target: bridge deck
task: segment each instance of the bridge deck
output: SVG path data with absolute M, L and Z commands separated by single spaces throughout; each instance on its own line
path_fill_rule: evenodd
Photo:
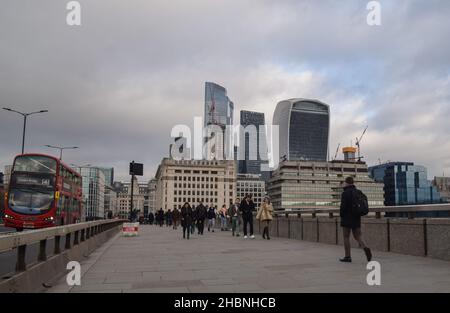
M 375 253 L 374 260 L 381 262 L 381 286 L 369 287 L 366 282 L 366 262 L 362 250 L 353 250 L 353 264 L 344 264 L 337 261 L 343 252 L 343 247 L 295 240 L 277 238 L 267 241 L 258 236 L 255 240 L 232 237 L 230 232 L 205 233 L 202 237 L 196 234 L 189 240 L 182 240 L 182 231 L 147 225 L 141 225 L 140 236 L 127 238 L 119 235 L 105 244 L 82 263 L 82 273 L 81 286 L 68 287 L 63 277 L 48 292 L 236 292 L 450 292 L 450 262 L 388 253 Z

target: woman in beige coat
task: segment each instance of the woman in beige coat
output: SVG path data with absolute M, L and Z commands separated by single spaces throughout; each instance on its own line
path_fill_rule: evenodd
M 263 223 L 264 227 L 263 234 L 263 238 L 269 240 L 270 240 L 269 231 L 270 223 L 273 218 L 272 213 L 273 215 L 273 207 L 271 203 L 269 198 L 265 197 L 267 198 L 264 198 L 263 202 L 258 212 L 256 217 L 259 221 Z

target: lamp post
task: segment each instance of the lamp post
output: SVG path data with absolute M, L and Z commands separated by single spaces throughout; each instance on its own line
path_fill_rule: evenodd
M 34 112 L 26 113 L 25 113 L 11 109 L 12 108 L 2 108 L 5 110 L 11 112 L 17 113 L 23 116 L 24 120 L 23 125 L 22 146 L 22 154 L 24 154 L 25 137 L 26 131 L 26 127 L 27 117 L 34 114 L 45 113 L 49 111 L 47 110 L 42 110 Z
M 71 147 L 62 147 L 49 145 L 45 145 L 45 146 L 50 148 L 59 149 L 60 151 L 60 158 L 58 159 L 62 160 L 62 158 L 63 150 L 70 149 L 76 149 L 80 148 L 75 146 Z

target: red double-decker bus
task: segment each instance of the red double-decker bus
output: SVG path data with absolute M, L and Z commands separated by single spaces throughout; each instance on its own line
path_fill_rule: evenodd
M 9 186 L 5 198 L 5 207 L 4 222 L 6 227 L 12 227 L 18 230 L 42 228 L 60 225 L 70 224 L 79 222 L 81 218 L 82 198 L 82 179 L 80 175 L 72 169 L 53 156 L 41 154 L 25 154 L 16 156 L 13 165 Z

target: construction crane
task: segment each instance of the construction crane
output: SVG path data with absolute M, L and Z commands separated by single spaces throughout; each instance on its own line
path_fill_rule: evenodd
M 360 162 L 362 157 L 361 156 L 360 149 L 360 145 L 361 141 L 363 138 L 366 132 L 367 132 L 368 127 L 367 125 L 363 132 L 361 136 L 358 138 L 356 138 L 356 144 L 358 151 L 358 162 Z
M 341 143 L 339 143 L 337 148 L 336 151 L 335 155 L 333 159 L 334 160 L 338 159 L 337 158 L 338 152 L 339 154 L 339 149 L 341 145 Z

